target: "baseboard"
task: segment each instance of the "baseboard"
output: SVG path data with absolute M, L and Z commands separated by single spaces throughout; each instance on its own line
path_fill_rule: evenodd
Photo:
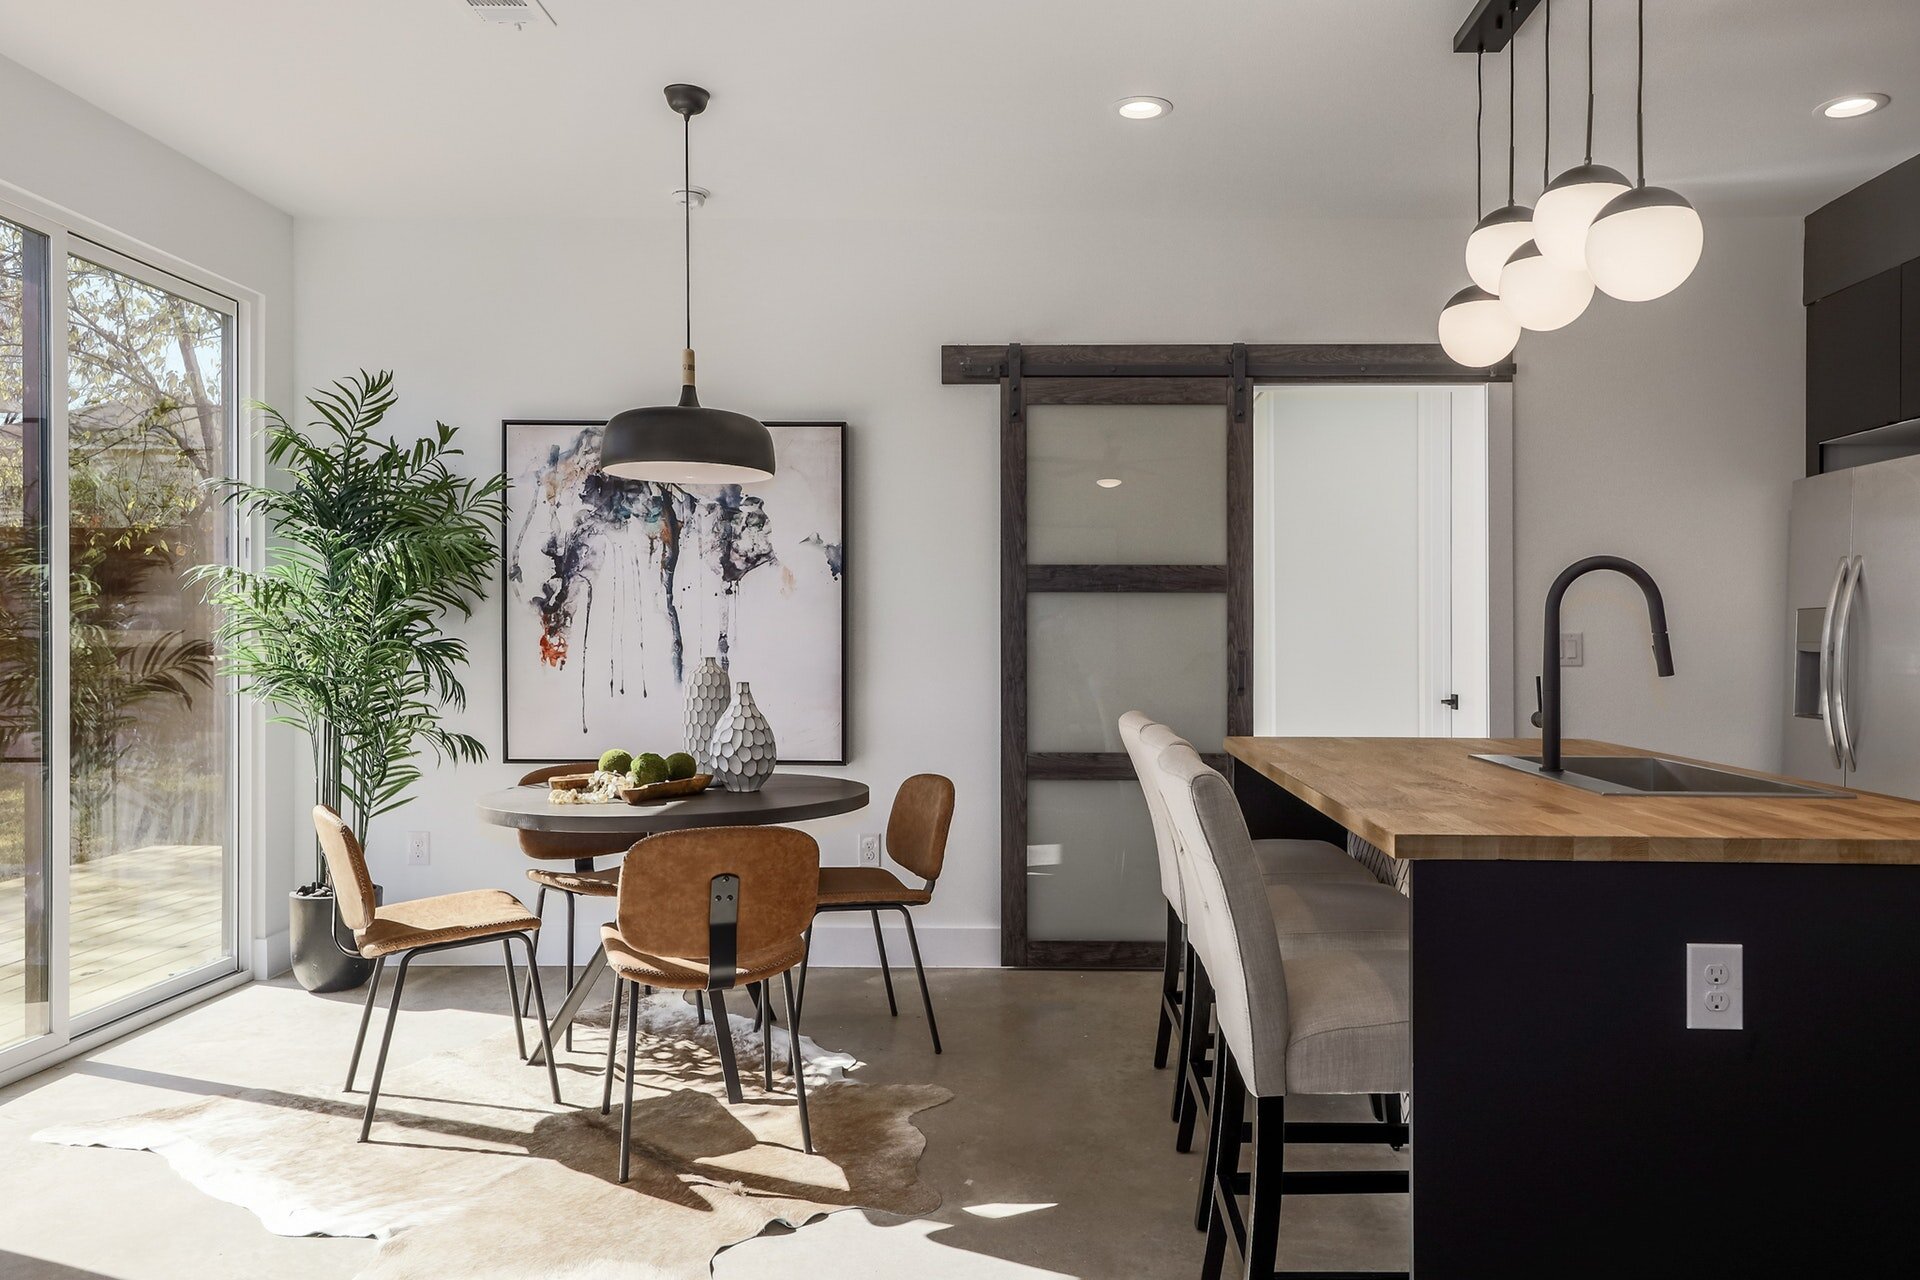
M 998 927 L 915 924 L 924 964 L 930 968 L 1000 968 L 1000 932 Z M 871 924 L 866 916 L 821 916 L 814 932 L 811 963 L 824 967 L 873 967 L 877 963 Z M 501 963 L 498 948 L 476 947 L 433 953 L 420 959 L 419 964 L 494 965 Z M 883 914 L 883 929 L 890 965 L 911 968 L 912 954 L 904 928 L 895 912 L 890 923 Z M 544 931 L 539 951 L 542 964 L 556 966 L 564 963 L 562 929 L 555 927 Z M 597 944 L 599 924 L 581 920 L 577 956 L 583 962 Z
M 257 979 L 267 979 L 289 972 L 291 967 L 289 930 L 283 929 L 275 933 L 253 941 L 252 976 Z

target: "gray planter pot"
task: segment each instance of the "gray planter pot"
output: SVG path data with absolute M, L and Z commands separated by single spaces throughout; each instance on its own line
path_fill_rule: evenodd
M 352 933 L 338 917 L 336 901 L 332 893 L 308 894 L 297 890 L 289 894 L 291 958 L 294 975 L 304 989 L 317 994 L 355 989 L 364 984 L 372 973 L 375 962 L 343 952 L 335 941 L 335 932 L 351 946 Z M 375 885 L 376 902 L 381 899 L 381 888 Z

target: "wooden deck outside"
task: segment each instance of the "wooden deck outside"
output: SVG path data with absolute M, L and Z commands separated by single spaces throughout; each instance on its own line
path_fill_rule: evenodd
M 161 845 L 144 847 L 74 866 L 71 870 L 71 1012 L 78 1015 L 129 996 L 170 977 L 214 961 L 226 952 L 224 932 L 226 880 L 223 851 L 219 846 Z M 22 878 L 0 879 L 0 1048 L 44 1029 L 44 1006 L 25 1007 L 25 896 Z

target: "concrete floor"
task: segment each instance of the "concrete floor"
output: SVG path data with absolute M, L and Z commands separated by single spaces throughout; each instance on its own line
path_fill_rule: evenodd
M 826 1045 L 851 1051 L 870 1064 L 857 1079 L 937 1082 L 953 1090 L 956 1099 L 917 1118 L 929 1141 L 922 1172 L 944 1195 L 943 1208 L 925 1220 L 844 1212 L 795 1232 L 770 1233 L 719 1254 L 712 1273 L 723 1280 L 779 1274 L 867 1278 L 1183 1277 L 1197 1275 L 1202 1239 L 1191 1226 L 1200 1156 L 1173 1152 L 1169 1072 L 1154 1072 L 1150 1060 L 1156 975 L 946 970 L 931 975 L 947 1053 L 932 1056 L 908 971 L 898 1020 L 888 1018 L 877 970 L 816 970 L 809 980 L 806 1032 Z M 211 1092 L 265 1086 L 333 1092 L 356 1026 L 359 993 L 311 997 L 284 980 L 247 986 L 80 1059 L 0 1091 L 0 1269 L 6 1280 L 157 1280 L 271 1276 L 279 1280 L 350 1277 L 372 1257 L 372 1241 L 271 1236 L 248 1212 L 195 1192 L 152 1153 L 56 1147 L 27 1141 L 34 1130 L 57 1121 L 121 1115 Z M 1304 1198 L 1288 1203 L 1283 1229 L 1283 1267 L 1345 1269 L 1406 1267 L 1408 1214 L 1405 1196 Z M 505 1030 L 501 976 L 495 967 L 416 969 L 393 1049 L 396 1064 Z M 1363 1119 L 1364 1099 L 1312 1099 L 1290 1106 L 1289 1119 Z M 1394 1160 L 1383 1151 L 1306 1150 L 1316 1167 L 1350 1167 Z M 560 987 L 560 974 L 545 972 L 549 992 Z

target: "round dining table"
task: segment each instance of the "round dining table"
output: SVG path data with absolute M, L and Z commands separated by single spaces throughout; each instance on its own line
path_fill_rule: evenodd
M 573 804 L 553 804 L 546 783 L 520 785 L 487 794 L 478 801 L 479 817 L 486 823 L 520 830 L 572 834 L 602 834 L 635 839 L 658 832 L 706 827 L 787 824 L 856 811 L 869 804 L 869 789 L 858 781 L 812 774 L 777 772 L 756 792 L 730 792 L 716 786 L 698 793 L 653 804 L 632 805 L 624 802 Z M 549 1035 L 557 1043 L 584 1005 L 596 981 L 607 969 L 604 947 L 598 947 L 554 1016 Z M 540 1063 L 545 1052 L 536 1045 L 532 1062 Z

